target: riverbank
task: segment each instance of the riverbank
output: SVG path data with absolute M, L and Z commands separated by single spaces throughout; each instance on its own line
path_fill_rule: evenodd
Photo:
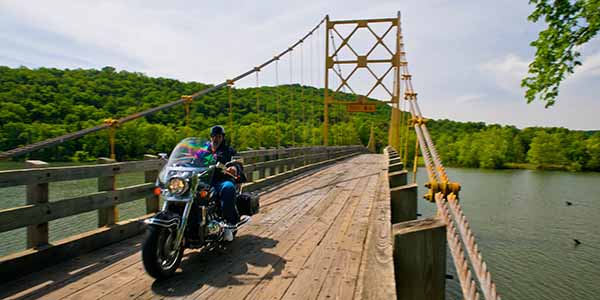
M 539 165 L 528 163 L 505 163 L 503 167 L 505 169 L 518 169 L 541 170 L 547 170 L 570 171 L 574 172 L 578 171 L 582 171 L 573 169 L 566 165 L 551 164 L 547 165 Z

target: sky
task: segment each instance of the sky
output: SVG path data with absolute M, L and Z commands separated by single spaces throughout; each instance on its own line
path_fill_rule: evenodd
M 407 59 L 413 83 L 423 115 L 429 118 L 504 124 L 521 128 L 533 126 L 555 126 L 583 130 L 600 130 L 600 38 L 596 37 L 581 48 L 583 65 L 562 83 L 557 104 L 547 110 L 541 102 L 527 104 L 520 83 L 535 52 L 529 43 L 536 38 L 543 25 L 530 23 L 527 18 L 533 9 L 526 0 L 480 1 L 356 1 L 352 0 L 336 1 L 115 1 L 22 1 L 0 0 L 0 64 L 12 67 L 101 68 L 108 65 L 117 69 L 144 73 L 149 76 L 216 84 L 254 67 L 290 46 L 311 29 L 327 14 L 334 20 L 396 17 L 401 11 L 401 25 Z M 300 82 L 317 86 L 323 86 L 324 31 L 322 26 L 318 33 L 278 64 L 277 75 L 279 83 Z M 359 93 L 367 89 L 373 78 L 363 74 L 354 78 L 351 84 Z M 260 72 L 259 85 L 276 84 L 274 66 Z M 363 33 L 350 42 L 358 48 L 368 47 L 368 33 Z M 238 83 L 238 87 L 256 86 L 256 76 L 252 76 Z M 374 96 L 384 98 L 379 88 Z

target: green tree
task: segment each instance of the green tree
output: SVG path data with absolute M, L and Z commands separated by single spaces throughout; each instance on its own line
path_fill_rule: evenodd
M 551 134 L 544 131 L 539 131 L 533 139 L 530 146 L 527 156 L 529 162 L 534 164 L 539 167 L 544 167 L 550 165 L 564 165 L 567 161 L 565 150 L 561 144 L 560 133 L 555 133 Z
M 536 48 L 535 58 L 529 66 L 529 76 L 522 80 L 521 85 L 527 89 L 525 95 L 529 104 L 537 97 L 544 102 L 546 107 L 552 106 L 555 102 L 558 95 L 560 83 L 564 80 L 567 75 L 573 73 L 576 66 L 581 65 L 579 58 L 580 54 L 575 47 L 586 43 L 595 36 L 600 28 L 600 0 L 530 0 L 529 3 L 535 5 L 535 9 L 528 18 L 532 22 L 543 20 L 548 27 L 540 32 L 537 39 L 529 44 Z
M 600 171 L 600 132 L 597 132 L 588 139 L 587 139 L 585 144 L 586 146 L 586 152 L 589 158 L 584 167 L 589 170 Z

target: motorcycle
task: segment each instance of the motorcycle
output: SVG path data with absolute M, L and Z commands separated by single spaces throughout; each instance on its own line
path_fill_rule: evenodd
M 144 222 L 148 225 L 147 235 L 142 247 L 142 259 L 145 270 L 151 276 L 157 279 L 164 278 L 171 276 L 179 266 L 185 249 L 211 248 L 224 242 L 224 234 L 226 229 L 233 230 L 234 235 L 240 227 L 247 223 L 249 218 L 244 218 L 244 221 L 234 225 L 229 225 L 225 222 L 221 209 L 219 195 L 212 186 L 213 181 L 228 177 L 236 183 L 236 205 L 239 214 L 250 216 L 259 212 L 259 197 L 255 195 L 241 192 L 240 178 L 235 177 L 226 172 L 226 168 L 230 165 L 243 162 L 238 158 L 234 157 L 232 161 L 226 164 L 219 163 L 216 158 L 210 150 L 210 144 L 207 140 L 199 138 L 186 138 L 176 145 L 166 164 L 160 172 L 157 179 L 155 191 L 163 199 L 162 210 Z

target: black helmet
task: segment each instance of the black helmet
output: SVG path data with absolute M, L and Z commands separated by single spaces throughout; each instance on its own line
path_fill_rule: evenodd
M 210 135 L 211 137 L 219 134 L 225 136 L 225 131 L 223 127 L 219 125 L 217 125 L 212 127 L 211 126 Z

